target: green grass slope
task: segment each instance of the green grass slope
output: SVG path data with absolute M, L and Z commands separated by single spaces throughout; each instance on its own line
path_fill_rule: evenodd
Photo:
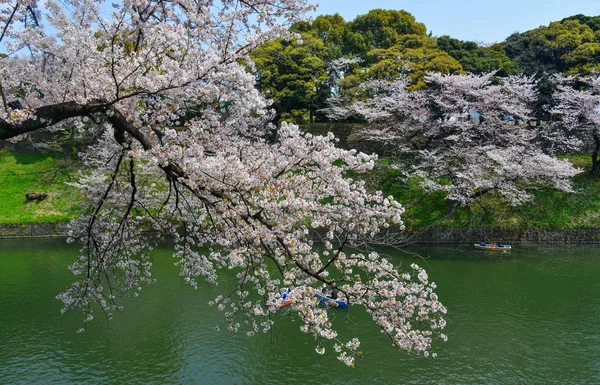
M 444 227 L 478 227 L 564 229 L 580 227 L 600 228 L 600 180 L 589 177 L 590 157 L 568 157 L 572 164 L 587 171 L 574 178 L 575 193 L 564 193 L 551 190 L 537 191 L 533 201 L 521 206 L 513 207 L 505 205 L 492 195 L 485 196 L 477 202 L 465 207 L 456 205 L 445 199 L 442 193 L 425 194 L 415 180 L 401 181 L 398 172 L 391 167 L 389 160 L 382 159 L 371 174 L 359 176 L 366 179 L 370 189 L 380 189 L 387 195 L 392 195 L 406 207 L 404 219 L 408 229 L 419 230 L 429 226 Z M 24 154 L 0 152 L 0 224 L 13 224 L 68 221 L 80 213 L 82 200 L 79 191 L 66 183 L 74 180 L 75 171 L 68 169 L 60 156 L 45 154 Z M 24 195 L 29 191 L 49 194 L 44 201 L 28 201 Z
M 0 224 L 36 223 L 45 222 L 57 222 L 69 220 L 78 214 L 79 209 L 80 196 L 78 190 L 65 183 L 71 181 L 73 172 L 66 169 L 59 156 L 44 154 L 21 154 L 5 152 L 0 152 Z M 41 201 L 28 201 L 25 196 L 28 191 L 48 194 L 47 198 Z
M 384 159 L 380 161 L 379 166 L 369 178 L 372 186 L 378 187 L 387 195 L 392 195 L 405 206 L 406 212 L 404 217 L 407 228 L 420 229 L 434 225 L 438 227 L 480 227 L 557 229 L 567 229 L 579 227 L 592 228 L 600 228 L 600 180 L 590 177 L 591 160 L 588 156 L 567 157 L 576 166 L 584 169 L 584 172 L 574 177 L 573 182 L 576 193 L 567 193 L 551 190 L 536 191 L 534 200 L 517 207 L 505 205 L 492 195 L 483 196 L 479 201 L 468 206 L 459 206 L 444 199 L 443 193 L 425 194 L 415 180 L 401 181 L 398 172 L 388 166 L 389 162 Z

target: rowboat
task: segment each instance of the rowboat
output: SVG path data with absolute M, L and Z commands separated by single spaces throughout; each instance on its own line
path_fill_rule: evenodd
M 313 294 L 318 300 L 319 298 L 319 302 L 335 307 L 346 308 L 348 308 L 348 304 L 346 301 L 339 299 L 335 299 L 325 296 L 322 295 L 318 293 Z
M 493 251 L 510 252 L 511 250 L 511 246 L 509 245 L 505 245 L 498 243 L 499 244 L 491 243 L 492 244 L 480 242 L 479 244 L 474 244 L 474 246 L 475 250 L 488 251 Z
M 272 302 L 266 305 L 274 309 L 278 309 L 286 307 L 292 305 L 292 299 L 289 294 L 289 290 L 285 289 L 281 295 L 277 298 L 271 301 Z
M 291 299 L 283 299 L 279 298 L 281 299 L 274 300 L 266 305 L 273 310 L 275 310 L 287 307 L 293 304 Z
M 292 300 L 290 299 L 287 300 L 281 304 L 282 309 L 284 307 L 290 306 L 292 304 Z

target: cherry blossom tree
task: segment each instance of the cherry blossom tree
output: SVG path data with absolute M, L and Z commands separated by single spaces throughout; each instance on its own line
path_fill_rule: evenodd
M 597 75 L 589 77 L 580 77 L 556 75 L 552 78 L 558 89 L 553 96 L 555 104 L 551 111 L 557 120 L 553 124 L 557 131 L 562 133 L 564 137 L 570 138 L 573 144 L 570 148 L 579 149 L 591 142 L 590 148 L 592 162 L 591 175 L 596 176 L 600 175 L 600 116 L 599 112 L 600 100 L 600 81 Z
M 335 119 L 345 119 L 352 116 L 360 116 L 374 124 L 363 133 L 369 140 L 396 141 L 399 157 L 406 163 L 401 166 L 407 176 L 418 178 L 422 187 L 429 191 L 444 191 L 448 199 L 467 205 L 484 194 L 495 193 L 510 205 L 518 205 L 532 198 L 532 191 L 544 188 L 553 188 L 563 191 L 572 191 L 570 178 L 579 172 L 567 160 L 559 160 L 542 151 L 540 143 L 555 140 L 545 127 L 536 127 L 530 123 L 535 94 L 535 83 L 532 78 L 521 76 L 504 77 L 498 85 L 492 81 L 493 73 L 482 75 L 444 75 L 432 73 L 425 78 L 429 88 L 421 91 L 408 92 L 409 83 L 404 79 L 393 82 L 373 82 L 368 85 L 375 96 L 369 100 L 356 102 L 350 105 L 336 104 L 335 99 L 328 115 Z
M 70 268 L 78 279 L 57 297 L 64 302 L 64 311 L 82 308 L 87 322 L 103 312 L 109 318 L 120 309 L 119 297 L 141 291 L 144 284 L 153 283 L 150 233 L 172 238 L 182 277 L 195 288 L 205 282 L 217 283 L 222 270 L 235 270 L 239 282 L 236 289 L 216 298 L 213 303 L 225 314 L 227 329 L 253 334 L 271 329 L 273 304 L 284 286 L 291 290 L 293 311 L 303 320 L 301 330 L 315 337 L 319 354 L 330 344 L 344 363 L 352 366 L 360 341 L 337 335 L 328 317 L 327 309 L 319 305 L 313 293 L 323 284 L 336 287 L 354 309 L 364 308 L 396 347 L 428 356 L 433 339 L 443 335 L 445 307 L 440 303 L 426 272 L 415 264 L 405 273 L 375 252 L 360 252 L 357 248 L 391 226 L 402 228 L 403 207 L 392 199 L 366 190 L 364 183 L 346 177 L 349 171 L 364 172 L 372 168 L 375 157 L 336 148 L 333 136 L 302 135 L 297 126 L 282 124 L 273 139 L 268 102 L 256 91 L 253 79 L 240 63 L 247 59 L 248 52 L 270 38 L 286 36 L 286 25 L 299 20 L 304 12 L 313 8 L 302 0 L 125 0 L 114 5 L 109 16 L 98 2 L 88 0 L 48 1 L 37 12 L 35 1 L 2 0 L 2 42 L 7 56 L 0 59 L 0 81 L 3 104 L 0 113 L 0 140 L 16 140 L 38 129 L 59 132 L 66 127 L 95 131 L 101 139 L 80 156 L 85 165 L 77 183 L 89 205 L 70 227 L 70 240 L 82 242 L 81 253 Z M 27 6 L 36 12 L 40 27 L 22 26 Z M 314 243 L 320 234 L 325 246 Z

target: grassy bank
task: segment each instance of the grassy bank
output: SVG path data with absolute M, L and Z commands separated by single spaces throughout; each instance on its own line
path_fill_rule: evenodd
M 443 194 L 425 194 L 415 181 L 402 182 L 399 178 L 399 173 L 391 167 L 389 160 L 381 159 L 374 171 L 367 176 L 369 186 L 374 189 L 382 189 L 386 195 L 392 195 L 406 207 L 405 221 L 408 229 L 417 230 L 432 226 L 449 228 L 482 227 L 509 228 L 568 229 L 581 227 L 600 228 L 600 181 L 592 178 L 585 172 L 575 177 L 574 182 L 577 193 L 570 194 L 549 190 L 535 192 L 535 201 L 518 207 L 506 206 L 490 195 L 467 207 L 458 206 L 444 199 Z M 75 170 L 66 168 L 63 158 L 55 155 L 41 154 L 21 154 L 0 152 L 0 224 L 17 224 L 67 221 L 79 213 L 81 200 L 78 191 L 66 183 L 74 180 Z M 587 157 L 569 157 L 570 162 L 587 171 L 591 168 L 591 160 Z M 29 191 L 49 194 L 44 201 L 28 201 L 24 195 Z
M 0 152 L 0 224 L 13 224 L 67 221 L 77 215 L 80 209 L 80 197 L 77 190 L 65 183 L 73 180 L 74 171 L 67 168 L 64 161 L 59 156 L 46 154 L 21 154 L 5 152 Z M 43 201 L 27 200 L 25 196 L 29 191 L 48 195 Z
M 567 229 L 581 227 L 596 228 L 600 227 L 600 180 L 590 177 L 591 159 L 583 156 L 567 157 L 575 166 L 585 170 L 573 179 L 576 193 L 567 193 L 551 190 L 534 191 L 535 199 L 521 206 L 515 207 L 505 205 L 492 195 L 483 196 L 478 202 L 465 207 L 456 205 L 444 199 L 443 193 L 425 194 L 415 181 L 402 182 L 399 178 L 399 172 L 391 168 L 388 160 L 381 160 L 375 172 L 370 177 L 370 185 L 377 185 L 387 194 L 391 195 L 404 204 L 407 210 L 405 216 L 406 226 L 415 229 L 424 228 L 434 224 L 439 227 L 479 227 L 514 228 Z

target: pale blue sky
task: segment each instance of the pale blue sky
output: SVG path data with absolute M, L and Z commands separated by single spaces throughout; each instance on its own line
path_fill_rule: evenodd
M 500 1 L 480 0 L 330 0 L 314 0 L 319 2 L 320 6 L 316 14 L 331 14 L 338 13 L 348 21 L 375 8 L 405 10 L 411 13 L 420 22 L 424 23 L 429 31 L 432 31 L 435 36 L 446 35 L 463 40 L 487 42 L 500 42 L 514 32 L 523 32 L 575 14 L 584 14 L 590 16 L 600 15 L 600 0 L 504 0 Z

